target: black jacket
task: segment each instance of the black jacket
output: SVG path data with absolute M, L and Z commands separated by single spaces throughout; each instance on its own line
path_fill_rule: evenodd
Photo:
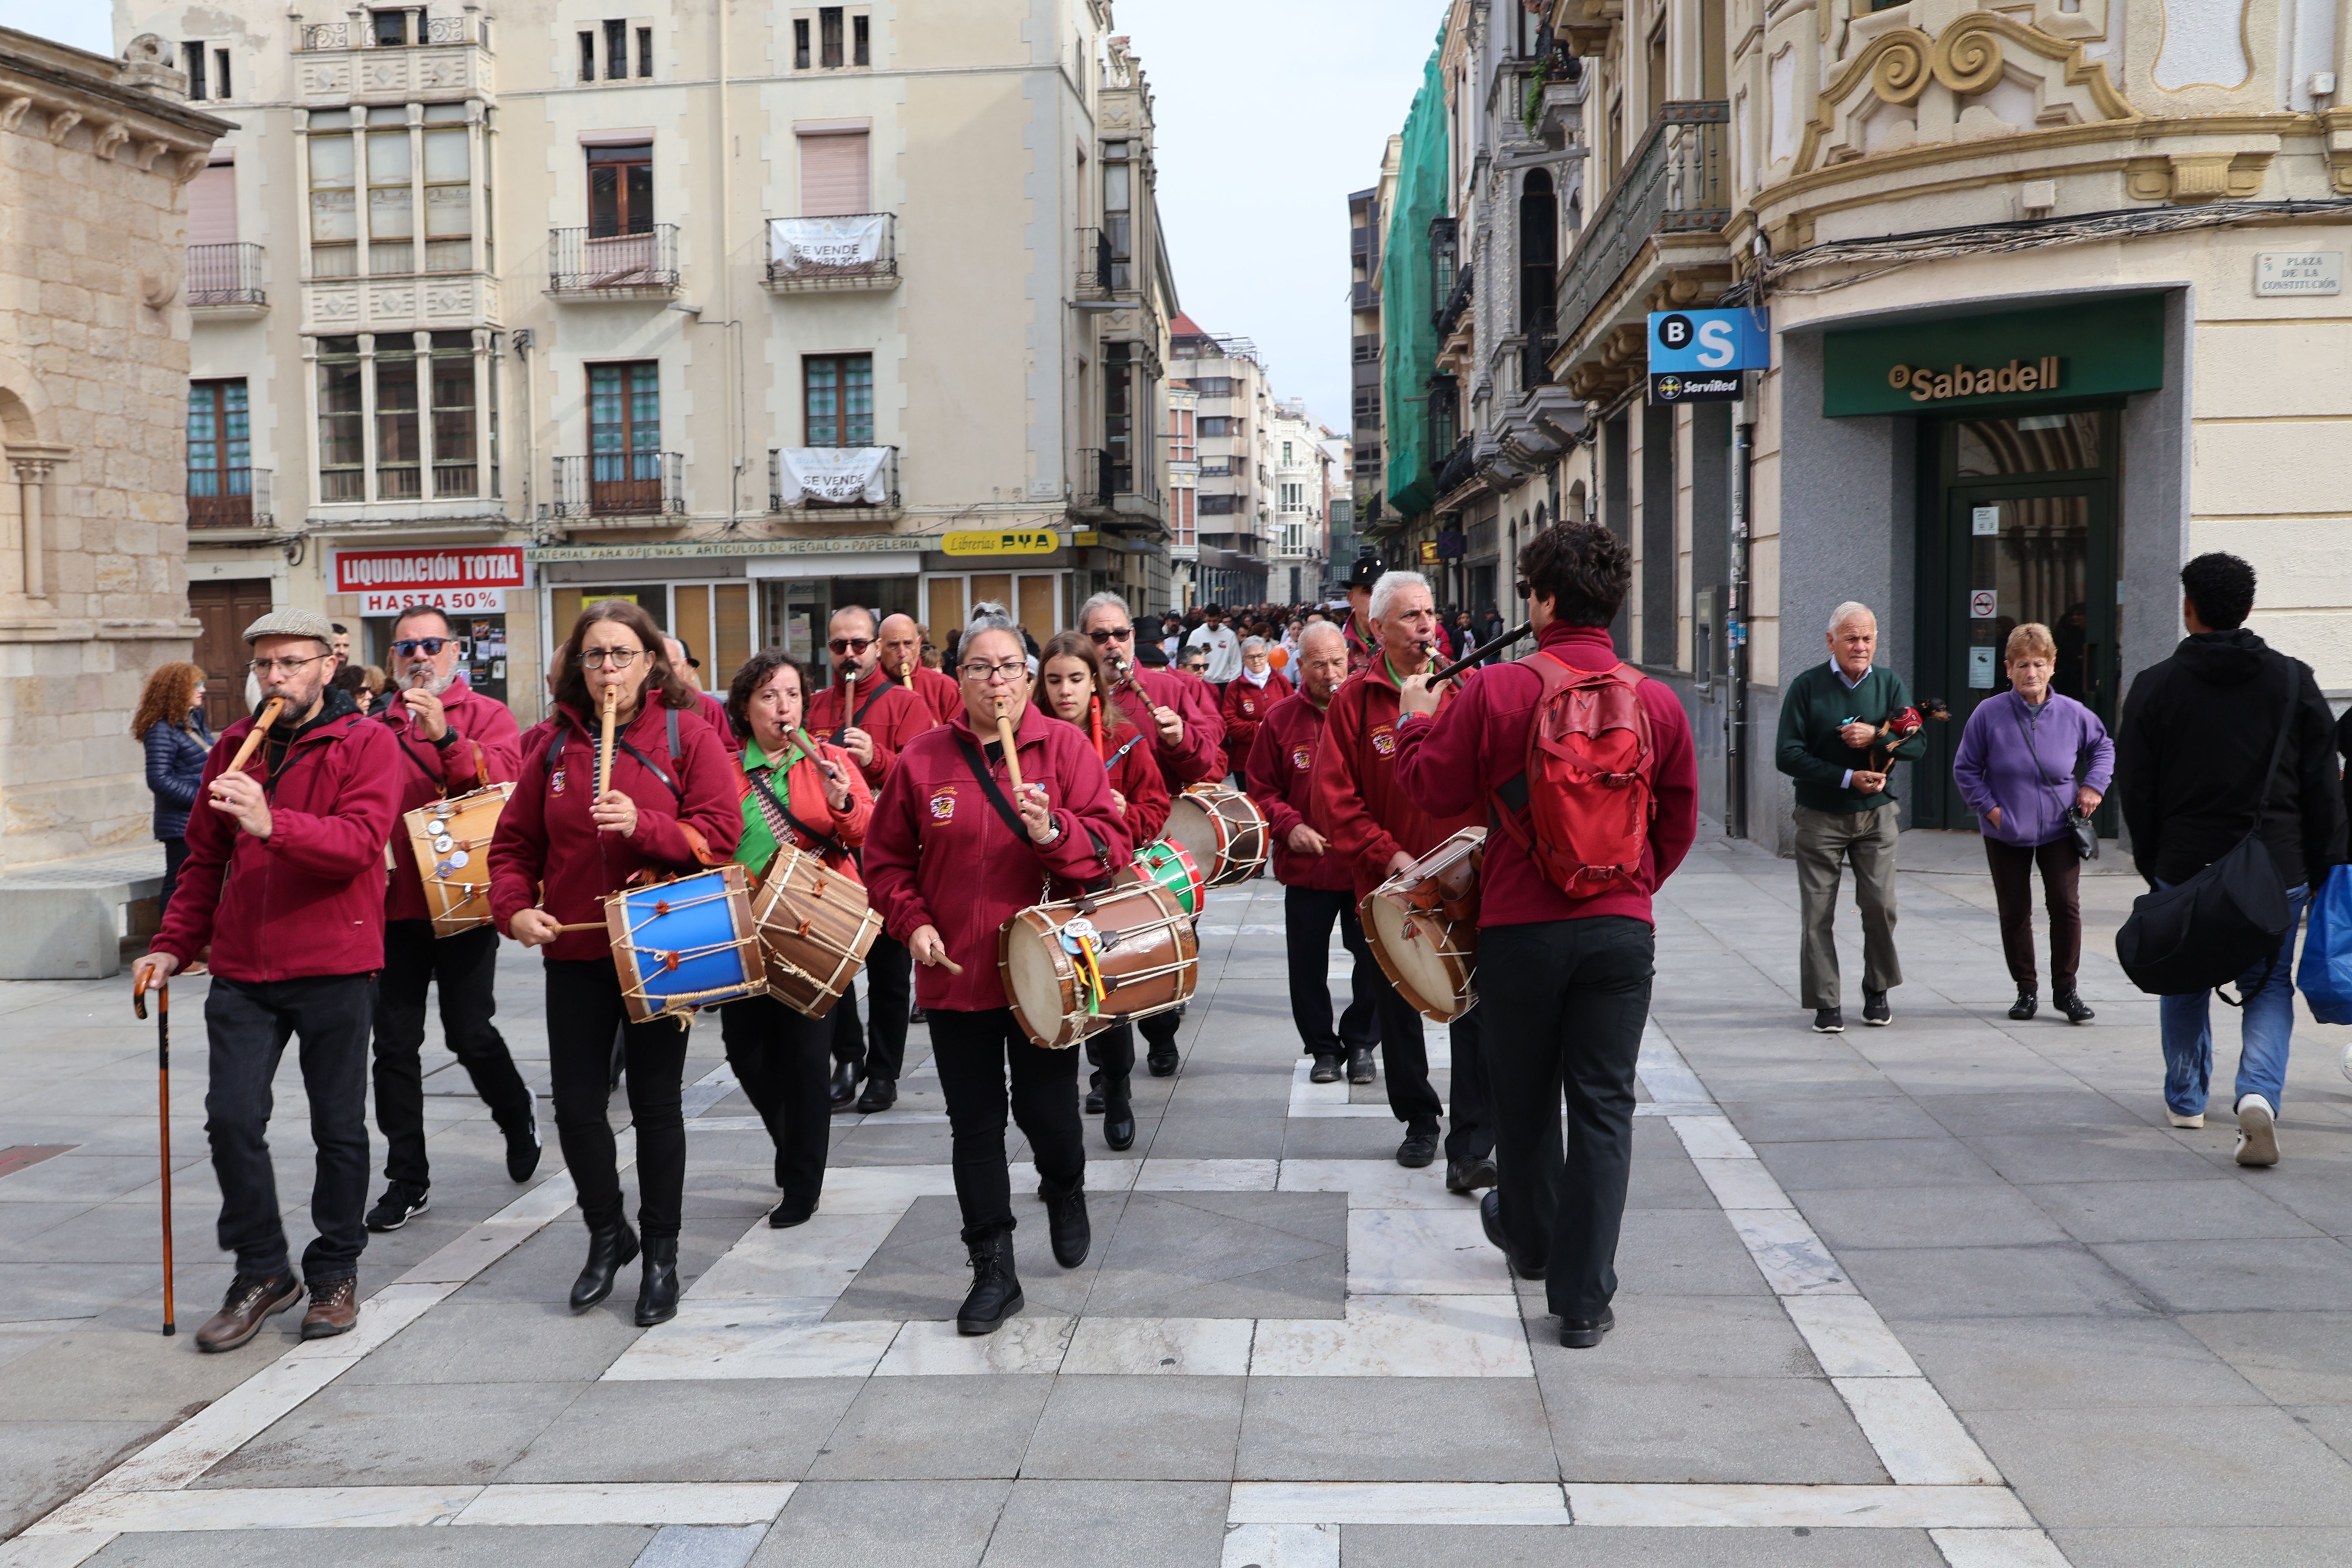
M 2263 819 L 2263 837 L 2287 885 L 2308 884 L 2344 858 L 2346 829 L 2340 775 L 2335 760 L 2335 719 L 2308 667 L 2267 647 L 2259 637 L 2243 628 L 2186 637 L 2171 657 L 2138 673 L 2126 695 L 2117 742 L 2116 786 L 2137 869 L 2152 880 L 2178 883 L 2223 855 L 2249 830 L 2292 681 L 2295 694 L 2287 740 Z

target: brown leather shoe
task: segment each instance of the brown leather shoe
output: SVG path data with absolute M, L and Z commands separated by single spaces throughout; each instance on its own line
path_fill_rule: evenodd
M 238 1276 L 233 1280 L 219 1311 L 199 1328 L 194 1338 L 201 1352 L 218 1352 L 237 1349 L 249 1342 L 259 1331 L 268 1318 L 291 1307 L 301 1296 L 301 1284 L 290 1269 L 273 1276 Z
M 347 1277 L 312 1288 L 310 1306 L 301 1322 L 300 1336 L 305 1341 L 332 1337 L 348 1331 L 355 1326 L 359 1308 L 355 1277 Z

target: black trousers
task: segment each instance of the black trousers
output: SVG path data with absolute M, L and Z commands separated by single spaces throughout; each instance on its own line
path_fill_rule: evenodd
M 426 989 L 437 980 L 443 1036 L 502 1131 L 526 1125 L 532 1113 L 532 1098 L 493 1021 L 499 936 L 488 925 L 438 939 L 429 920 L 386 921 L 385 964 L 377 985 L 373 1020 L 373 1081 L 377 1125 L 388 1143 L 384 1177 L 423 1188 L 429 1185 L 420 1053 L 425 1035 Z
M 1004 1136 L 1009 1105 L 1012 1119 L 1030 1142 L 1034 1168 L 1045 1180 L 1065 1185 L 1083 1180 L 1085 1160 L 1082 1123 L 1076 1089 L 1076 1049 L 1045 1050 L 1031 1044 L 1007 1007 L 973 1012 L 933 1008 L 926 1010 L 951 1130 L 951 1165 L 967 1244 L 1014 1227 Z
M 159 891 L 157 915 L 159 923 L 168 910 L 180 872 L 188 856 L 188 850 L 184 837 L 177 836 L 160 839 L 165 853 L 165 866 L 162 886 Z
M 882 933 L 872 943 L 863 971 L 871 1022 L 862 1026 L 855 990 L 842 996 L 825 1021 L 834 1028 L 831 1043 L 833 1059 L 857 1067 L 869 1076 L 895 1082 L 903 1073 L 912 993 L 911 953 L 903 944 Z
M 1379 1042 L 1379 998 L 1388 985 L 1366 942 L 1352 896 L 1348 891 L 1285 887 L 1285 924 L 1291 1006 L 1304 1050 L 1308 1055 L 1335 1055 L 1372 1047 Z M 1336 918 L 1345 949 L 1353 958 L 1349 999 L 1335 1032 L 1328 977 L 1329 931 Z
M 2011 845 L 1986 837 L 1983 841 L 1996 897 L 2005 957 L 2013 982 L 2021 989 L 2037 989 L 2031 881 L 2035 868 L 2040 868 L 2050 928 L 2053 996 L 2065 996 L 2075 990 L 2082 939 L 2079 886 L 2081 863 L 2069 836 L 2032 847 Z
M 312 1285 L 353 1277 L 368 1237 L 362 1222 L 369 1163 L 365 1099 L 373 975 L 362 973 L 250 984 L 215 975 L 204 1007 L 208 1037 L 207 1135 L 222 1202 L 216 1234 L 221 1249 L 235 1253 L 239 1274 L 271 1275 L 286 1269 L 290 1258 L 266 1132 L 273 1110 L 272 1080 L 289 1038 L 296 1038 L 316 1153 L 310 1216 L 317 1235 L 304 1252 L 302 1273 Z
M 831 1122 L 828 1062 L 833 1021 L 811 1019 L 768 995 L 729 1003 L 720 1009 L 722 1041 L 730 1067 L 769 1131 L 775 1147 L 775 1180 L 788 1206 L 814 1208 L 821 1195 Z
M 1448 1110 L 1430 1081 L 1423 1018 L 1383 979 L 1379 1004 L 1382 1068 L 1391 1109 L 1410 1133 L 1433 1133 L 1439 1130 L 1441 1114 Z M 1445 1131 L 1444 1151 L 1449 1159 L 1477 1159 L 1495 1152 L 1496 1122 L 1483 1047 L 1483 1016 L 1489 1009 L 1483 995 L 1480 1004 L 1448 1026 L 1451 1052 L 1451 1124 Z M 1486 973 L 1482 952 L 1481 977 Z
M 1092 1076 L 1097 1084 L 1107 1079 L 1124 1079 L 1131 1076 L 1136 1059 L 1135 1038 L 1136 1025 L 1123 1020 L 1113 1027 L 1088 1037 L 1085 1043 L 1085 1050 L 1089 1065 L 1097 1070 Z M 1143 1023 L 1148 1026 L 1153 1020 L 1146 1019 Z
M 1653 992 L 1654 934 L 1647 922 L 1628 916 L 1602 917 L 1482 929 L 1479 940 L 1480 1007 L 1496 1023 L 1486 1045 L 1498 1117 L 1500 1187 L 1505 1227 L 1522 1256 L 1548 1262 L 1547 1296 L 1551 1311 L 1564 1317 L 1594 1318 L 1610 1304 L 1618 1283 L 1613 1264 L 1630 1175 L 1637 1053 Z M 1567 1108 L 1565 1142 L 1559 1111 L 1564 1094 Z
M 1175 1041 L 1187 1010 L 1188 1004 L 1148 1017 L 1132 1026 L 1144 1037 L 1148 1055 L 1172 1058 L 1179 1055 Z
M 578 1194 L 583 1217 L 592 1227 L 619 1217 L 624 1205 L 616 1166 L 615 1138 L 608 1119 L 614 1030 L 624 1028 L 626 1090 L 635 1129 L 640 1192 L 639 1228 L 646 1237 L 675 1238 L 680 1231 L 686 1144 L 682 1110 L 682 1077 L 688 1045 L 687 1028 L 676 1016 L 646 1023 L 628 1022 L 619 978 L 611 958 L 594 960 L 546 960 L 546 1014 L 551 1090 L 560 1143 Z

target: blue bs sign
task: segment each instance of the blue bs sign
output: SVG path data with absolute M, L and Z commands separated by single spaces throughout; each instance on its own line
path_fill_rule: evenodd
M 1740 395 L 1742 371 L 1770 367 L 1769 314 L 1766 308 L 1652 312 L 1648 319 L 1649 402 L 1658 404 L 1736 400 Z

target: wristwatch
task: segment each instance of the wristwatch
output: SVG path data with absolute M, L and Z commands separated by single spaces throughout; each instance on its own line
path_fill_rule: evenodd
M 1037 842 L 1039 847 L 1049 847 L 1057 843 L 1064 835 L 1065 829 L 1057 815 L 1051 819 L 1052 831 L 1047 837 Z

